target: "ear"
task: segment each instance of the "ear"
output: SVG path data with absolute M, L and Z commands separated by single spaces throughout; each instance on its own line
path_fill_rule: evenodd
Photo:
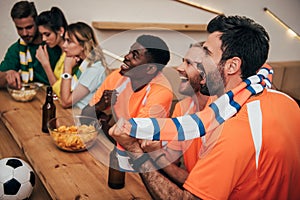
M 154 74 L 157 70 L 157 66 L 154 64 L 148 64 L 147 69 L 147 73 L 150 74 Z
M 62 27 L 61 26 L 58 32 L 61 37 L 63 37 L 65 32 L 65 29 Z
M 226 68 L 227 74 L 234 74 L 238 72 L 239 72 L 242 62 L 240 58 L 238 57 L 234 57 L 230 59 L 229 59 L 226 64 L 227 66 Z

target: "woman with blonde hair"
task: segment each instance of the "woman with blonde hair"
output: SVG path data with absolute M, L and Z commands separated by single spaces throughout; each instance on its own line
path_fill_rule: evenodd
M 62 76 L 61 74 L 62 79 L 60 93 L 61 99 L 61 103 L 64 108 L 68 108 L 72 106 L 78 107 L 80 110 L 87 105 L 95 92 L 104 80 L 109 72 L 105 58 L 96 38 L 94 32 L 90 26 L 83 22 L 78 22 L 69 25 L 66 32 L 65 41 L 63 45 L 63 49 L 66 54 L 66 57 L 64 61 L 64 68 Z

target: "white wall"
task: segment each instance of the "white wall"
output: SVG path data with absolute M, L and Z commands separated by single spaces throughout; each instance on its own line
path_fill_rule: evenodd
M 34 1 L 39 12 L 50 9 L 53 6 L 58 6 L 63 10 L 69 23 L 79 21 L 83 21 L 91 25 L 91 21 L 108 21 L 131 22 L 185 23 L 205 24 L 216 15 L 170 0 L 72 0 L 37 0 Z M 295 61 L 300 60 L 300 40 L 289 36 L 284 29 L 262 10 L 267 6 L 300 34 L 300 28 L 298 20 L 300 19 L 300 0 L 254 0 L 250 1 L 240 0 L 192 0 L 201 5 L 213 8 L 228 15 L 244 15 L 250 17 L 264 26 L 269 33 L 271 38 L 271 47 L 269 57 L 269 61 Z M 167 42 L 173 54 L 171 65 L 178 64 L 177 55 L 183 56 L 189 44 L 196 40 L 203 40 L 207 37 L 205 33 L 188 33 L 186 32 L 180 33 L 172 31 L 154 31 L 153 33 L 163 37 Z M 122 56 L 127 52 L 137 35 L 141 34 L 144 31 L 128 31 L 117 34 L 117 32 L 101 32 L 96 30 L 97 35 L 100 42 L 103 47 Z M 3 58 L 7 48 L 11 44 L 18 38 L 17 33 L 10 17 L 10 9 L 17 0 L 0 0 L 0 24 L 1 28 L 0 39 L 0 58 Z

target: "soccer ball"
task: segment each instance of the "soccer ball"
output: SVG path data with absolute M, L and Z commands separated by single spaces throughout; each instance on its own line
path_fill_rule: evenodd
M 32 192 L 33 188 L 35 184 L 35 175 L 30 165 L 23 160 L 18 158 L 4 158 L 0 160 L 0 199 L 3 200 L 17 200 L 28 199 Z

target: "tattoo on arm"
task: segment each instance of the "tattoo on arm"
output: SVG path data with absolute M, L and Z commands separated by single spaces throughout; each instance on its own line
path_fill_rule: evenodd
M 142 173 L 140 175 L 149 192 L 154 199 L 164 199 L 162 200 L 171 199 L 169 200 L 178 199 L 198 199 L 193 195 L 189 192 L 180 188 L 175 184 L 160 173 L 157 171 L 151 171 L 148 169 L 153 169 L 154 167 L 153 165 L 149 160 L 142 165 L 143 170 L 141 171 L 148 171 L 150 172 Z
M 178 162 L 179 159 L 177 158 L 181 156 L 181 153 L 176 152 L 176 155 L 173 157 L 170 155 L 174 152 L 169 152 L 171 151 L 161 149 L 161 150 L 157 152 L 160 152 L 160 154 L 155 156 L 155 157 L 152 159 L 156 161 L 155 164 L 156 165 L 160 168 L 162 168 L 161 172 L 170 179 L 177 185 L 181 187 L 187 178 L 188 176 L 188 172 L 184 169 L 179 167 Z

